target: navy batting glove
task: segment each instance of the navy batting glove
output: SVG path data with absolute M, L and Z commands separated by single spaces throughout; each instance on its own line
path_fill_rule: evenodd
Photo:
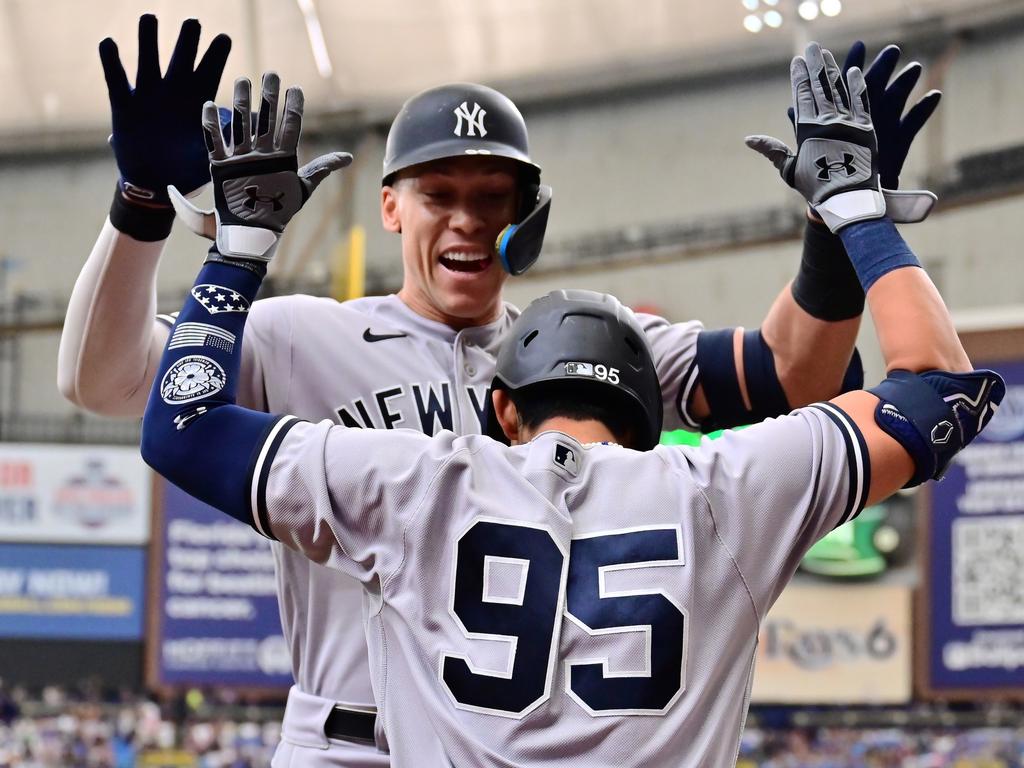
M 210 182 L 209 160 L 202 125 L 203 104 L 215 97 L 231 46 L 231 39 L 222 33 L 214 38 L 199 63 L 195 66 L 201 28 L 197 19 L 188 19 L 183 23 L 165 75 L 161 76 L 157 38 L 157 18 L 149 13 L 140 17 L 138 30 L 139 50 L 135 88 L 130 87 L 115 41 L 105 38 L 98 47 L 108 89 L 112 118 L 112 145 L 120 174 L 119 187 L 127 200 L 149 206 L 171 206 L 166 187 L 172 185 L 187 194 Z
M 844 72 L 855 66 L 863 70 L 874 125 L 879 147 L 879 169 L 882 186 L 887 189 L 897 189 L 901 171 L 914 138 L 936 109 L 942 94 L 937 90 L 929 91 L 904 115 L 907 102 L 922 73 L 922 66 L 917 62 L 910 63 L 893 78 L 901 53 L 897 45 L 886 46 L 876 57 L 868 68 L 864 71 L 865 47 L 859 40 L 851 47 L 844 65 Z

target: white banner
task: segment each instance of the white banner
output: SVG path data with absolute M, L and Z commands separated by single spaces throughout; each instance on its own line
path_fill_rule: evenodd
M 751 700 L 758 703 L 812 704 L 895 704 L 909 701 L 911 694 L 911 589 L 901 585 L 864 585 L 810 586 L 790 584 L 783 592 L 761 627 Z
M 151 474 L 134 447 L 40 445 L 0 443 L 0 542 L 28 542 L 143 545 L 150 538 Z

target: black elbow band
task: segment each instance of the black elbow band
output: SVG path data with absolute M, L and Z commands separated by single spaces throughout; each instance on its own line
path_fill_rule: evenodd
M 707 431 L 747 423 L 742 420 L 746 410 L 743 401 L 736 370 L 733 346 L 734 327 L 710 331 L 703 331 L 697 336 L 696 357 L 702 387 L 710 412 L 708 417 L 701 422 L 702 430 Z
M 744 372 L 751 409 L 747 423 L 756 422 L 787 413 L 791 410 L 777 373 L 774 361 L 774 354 L 758 328 L 744 332 L 743 349 Z
M 773 353 L 758 329 L 744 332 L 743 341 L 743 361 L 746 386 L 751 405 L 748 409 L 742 396 L 736 368 L 733 341 L 735 328 L 701 332 L 698 337 L 696 353 L 702 387 L 711 413 L 701 426 L 705 431 L 749 424 L 786 413 L 790 408 L 776 372 Z
M 856 273 L 839 236 L 832 233 L 825 224 L 809 221 L 805 227 L 803 252 L 799 272 L 791 285 L 792 296 L 799 306 L 812 316 L 825 321 L 834 322 L 853 318 L 862 314 L 864 306 L 864 292 Z
M 175 215 L 173 208 L 169 207 L 153 208 L 133 204 L 124 199 L 120 187 L 116 187 L 109 215 L 110 220 L 115 228 L 139 241 L 154 242 L 166 239 L 170 235 Z
M 874 417 L 879 427 L 901 445 L 913 459 L 915 471 L 905 487 L 914 487 L 929 479 L 942 479 L 956 454 L 970 443 L 992 418 L 1005 393 L 1005 385 L 1000 375 L 988 369 L 959 374 L 934 370 L 919 375 L 903 370 L 893 370 L 886 379 L 868 391 L 880 398 Z
M 855 347 L 852 354 L 851 360 L 842 380 L 839 394 L 863 389 L 864 381 L 864 373 L 862 361 L 859 350 Z

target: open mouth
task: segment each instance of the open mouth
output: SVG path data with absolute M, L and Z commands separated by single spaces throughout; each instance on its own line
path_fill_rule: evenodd
M 490 265 L 493 259 L 491 255 L 480 252 L 471 253 L 450 251 L 441 256 L 439 261 L 442 266 L 451 271 L 466 273 L 476 273 L 485 271 Z

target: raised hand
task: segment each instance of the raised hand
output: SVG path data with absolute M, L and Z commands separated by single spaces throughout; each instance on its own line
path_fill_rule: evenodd
M 886 207 L 879 184 L 877 144 L 870 115 L 863 75 L 858 68 L 851 68 L 844 79 L 831 53 L 812 42 L 803 56 L 794 58 L 791 65 L 791 78 L 797 145 L 795 152 L 779 139 L 762 135 L 748 136 L 746 144 L 772 161 L 785 181 L 800 192 L 833 232 L 852 222 L 885 216 Z
M 161 75 L 157 37 L 157 18 L 148 13 L 139 19 L 139 55 L 134 89 L 130 86 L 115 42 L 107 37 L 98 46 L 108 90 L 112 117 L 111 141 L 120 174 L 119 186 L 125 198 L 134 203 L 153 206 L 170 206 L 167 187 L 172 185 L 187 194 L 210 182 L 210 171 L 200 120 L 204 103 L 215 96 L 231 46 L 231 39 L 222 33 L 213 39 L 199 63 L 195 66 L 201 28 L 197 19 L 187 19 L 182 26 L 165 75 Z
M 298 167 L 297 150 L 301 129 L 304 100 L 301 88 L 291 87 L 286 91 L 283 114 L 278 122 L 279 78 L 274 72 L 266 72 L 263 77 L 260 108 L 253 126 L 251 110 L 251 83 L 246 77 L 235 80 L 230 147 L 224 143 L 217 106 L 211 100 L 203 106 L 202 123 L 214 186 L 215 211 L 202 211 L 194 207 L 176 190 L 172 190 L 171 198 L 176 210 L 193 231 L 216 239 L 216 249 L 223 258 L 264 262 L 269 261 L 286 226 L 321 182 L 332 172 L 348 165 L 353 158 L 349 153 L 333 152 L 321 156 L 302 167 Z

